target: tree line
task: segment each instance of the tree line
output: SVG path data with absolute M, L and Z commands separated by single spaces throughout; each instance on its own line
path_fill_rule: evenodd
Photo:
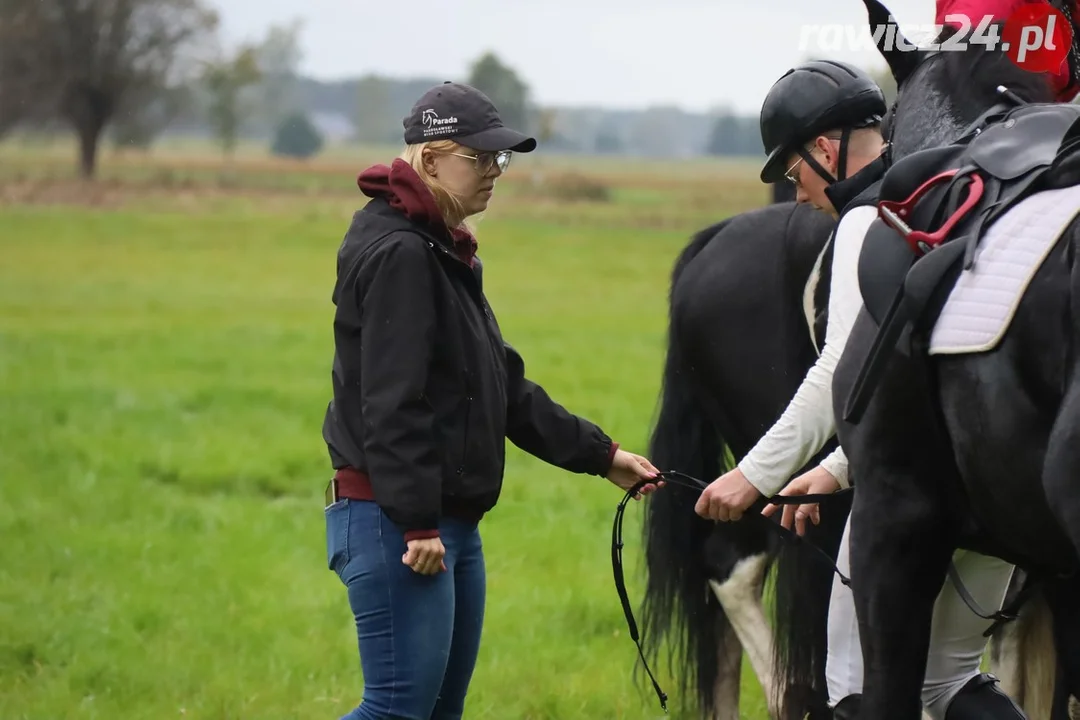
M 78 141 L 78 165 L 83 177 L 94 176 L 101 142 L 108 136 L 120 146 L 146 148 L 165 132 L 213 136 L 226 157 L 230 157 L 243 137 L 265 138 L 274 154 L 308 158 L 323 147 L 324 139 L 312 116 L 321 112 L 349 120 L 349 140 L 361 143 L 400 143 L 402 118 L 419 95 L 444 79 L 460 79 L 482 90 L 497 104 L 506 123 L 532 132 L 550 150 L 572 153 L 680 156 L 703 154 L 757 156 L 763 152 L 756 118 L 723 111 L 701 116 L 665 106 L 636 111 L 544 107 L 534 101 L 527 81 L 490 51 L 472 61 L 465 78 L 430 77 L 402 80 L 371 74 L 347 82 L 325 83 L 299 75 L 301 22 L 270 27 L 262 39 L 227 50 L 220 39 L 218 13 L 200 0 L 0 0 L 0 137 L 19 127 L 71 132 Z
M 199 126 L 210 129 L 226 155 L 233 153 L 241 136 L 253 130 L 274 132 L 274 148 L 283 154 L 304 155 L 318 151 L 322 141 L 306 117 L 291 110 L 290 93 L 295 89 L 301 23 L 271 28 L 261 41 L 226 50 L 218 34 L 220 19 L 216 11 L 198 0 L 0 0 L 0 137 L 16 128 L 68 129 L 78 141 L 78 166 L 84 178 L 95 175 L 100 144 L 108 132 L 121 144 L 144 148 L 169 127 Z

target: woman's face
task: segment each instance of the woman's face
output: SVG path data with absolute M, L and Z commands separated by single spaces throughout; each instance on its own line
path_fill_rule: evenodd
M 485 211 L 492 196 L 496 180 L 508 166 L 511 155 L 510 151 L 493 152 L 481 152 L 460 145 L 456 150 L 432 154 L 428 167 L 429 173 L 436 178 L 461 201 L 467 217 Z

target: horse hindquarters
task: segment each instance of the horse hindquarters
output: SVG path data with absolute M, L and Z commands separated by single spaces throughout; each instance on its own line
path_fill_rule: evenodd
M 924 367 L 895 353 L 858 426 L 842 421 L 844 405 L 864 354 L 872 342 L 875 328 L 864 310 L 856 322 L 834 379 L 834 401 L 839 437 L 849 459 L 853 481 L 857 486 L 851 513 L 851 575 L 862 646 L 864 672 L 861 717 L 877 720 L 908 720 L 921 716 L 921 690 L 926 668 L 934 603 L 942 588 L 948 563 L 955 546 L 943 493 L 951 466 L 941 438 L 927 431 L 934 419 Z
M 1080 698 L 1080 573 L 1080 455 L 1080 352 L 1080 270 L 1080 263 L 1075 263 L 1075 244 L 1080 241 L 1080 235 L 1074 223 L 1070 239 L 1072 252 L 1066 253 L 1066 259 L 1074 262 L 1070 272 L 1071 300 L 1069 316 L 1072 321 L 1071 334 L 1066 340 L 1072 362 L 1067 383 L 1067 389 L 1049 438 L 1042 479 L 1047 501 L 1062 530 L 1066 533 L 1074 548 L 1073 571 L 1071 577 L 1054 579 L 1047 583 L 1046 594 L 1054 615 L 1054 636 L 1061 673 L 1060 679 L 1074 697 Z M 1064 694 L 1060 692 L 1055 711 L 1061 715 Z
M 942 409 L 956 452 L 956 459 L 967 490 L 966 502 L 976 526 L 979 542 L 1030 569 L 1075 567 L 1080 553 L 1080 406 L 1080 371 L 1075 352 L 1080 336 L 1080 275 L 1074 266 L 1079 233 L 1070 228 L 1033 277 L 1000 344 L 989 353 L 936 357 Z M 1065 680 L 1075 692 L 1080 685 L 1080 601 L 1080 585 L 1048 577 L 1044 588 L 1047 602 L 1053 613 L 1054 637 Z M 1054 664 L 1054 645 L 1025 648 L 1025 652 L 1040 653 L 1039 664 Z M 1057 701 L 1052 718 L 1063 717 L 1063 703 Z M 1035 707 L 1025 695 L 1034 688 L 1025 688 L 1024 706 Z
M 1080 558 L 1080 367 L 1074 373 L 1071 385 L 1051 433 L 1043 473 L 1043 484 L 1051 510 L 1076 549 L 1076 558 Z M 1052 579 L 1047 585 L 1047 598 L 1054 614 L 1054 637 L 1062 670 L 1062 679 L 1073 696 L 1080 697 L 1080 578 L 1074 566 L 1072 577 Z

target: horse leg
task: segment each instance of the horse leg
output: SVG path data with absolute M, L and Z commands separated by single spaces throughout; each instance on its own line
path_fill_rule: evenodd
M 718 631 L 722 640 L 717 650 L 717 674 L 713 694 L 713 704 L 708 711 L 707 720 L 740 720 L 739 706 L 740 702 L 742 661 L 743 649 L 732 625 L 727 623 Z
M 716 597 L 723 606 L 727 617 L 742 646 L 746 650 L 752 667 L 764 691 L 770 717 L 777 717 L 776 706 L 780 693 L 775 685 L 772 663 L 773 643 L 771 629 L 767 621 L 762 603 L 762 592 L 768 556 L 760 554 L 739 560 L 726 580 L 722 582 L 710 579 L 709 584 Z
M 1057 647 L 1060 669 L 1057 696 L 1052 717 L 1056 720 L 1068 717 L 1068 695 L 1080 697 L 1080 600 L 1080 575 L 1074 574 L 1069 577 L 1049 579 L 1045 587 L 1046 596 L 1053 613 L 1053 629 L 1054 643 Z
M 826 679 L 829 703 L 833 708 L 832 719 L 839 720 L 855 719 L 859 716 L 863 683 L 863 659 L 856 613 L 852 591 L 837 577 L 833 578 L 828 615 L 828 646 L 826 664 Z M 850 576 L 850 552 L 849 547 L 850 523 L 846 523 L 837 556 L 836 567 L 841 573 Z M 923 712 L 922 720 L 931 720 L 930 716 Z
M 1056 519 L 1076 550 L 1076 556 L 1080 556 L 1080 381 L 1080 367 L 1073 369 L 1071 386 L 1066 393 L 1050 434 L 1043 471 L 1043 484 L 1048 504 Z M 1073 696 L 1080 697 L 1080 576 L 1073 567 L 1074 573 L 1068 578 L 1055 578 L 1046 584 L 1046 595 L 1054 615 L 1054 635 L 1067 689 Z
M 876 720 L 910 720 L 922 714 L 922 689 L 930 643 L 930 633 L 935 602 L 942 588 L 953 547 L 947 521 L 936 513 L 934 504 L 912 491 L 918 487 L 916 479 L 894 474 L 896 490 L 874 487 L 878 479 L 862 476 L 867 487 L 855 492 L 851 520 L 851 558 L 853 589 L 864 659 L 864 689 L 860 717 Z
M 871 347 L 876 329 L 866 310 L 860 312 L 834 376 L 833 397 L 839 441 L 845 449 L 856 490 L 852 502 L 850 540 L 851 579 L 863 655 L 863 690 L 860 717 L 869 720 L 912 720 L 922 713 L 922 689 L 927 667 L 934 607 L 945 583 L 947 566 L 957 545 L 949 491 L 960 483 L 947 436 L 934 428 L 938 425 L 926 368 L 918 353 L 894 353 L 858 425 L 845 420 L 846 401 L 859 373 L 865 349 Z

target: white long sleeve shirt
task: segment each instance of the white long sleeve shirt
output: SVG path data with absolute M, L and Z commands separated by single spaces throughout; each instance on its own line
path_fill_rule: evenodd
M 877 215 L 876 206 L 861 206 L 848 211 L 841 219 L 834 232 L 834 247 L 825 345 L 818 359 L 808 372 L 798 390 L 780 418 L 738 465 L 750 483 L 765 496 L 770 497 L 779 492 L 792 476 L 816 454 L 836 432 L 832 395 L 833 374 L 863 302 L 858 282 L 858 261 L 865 234 Z M 844 487 L 848 487 L 848 463 L 842 449 L 838 448 L 820 463 Z

